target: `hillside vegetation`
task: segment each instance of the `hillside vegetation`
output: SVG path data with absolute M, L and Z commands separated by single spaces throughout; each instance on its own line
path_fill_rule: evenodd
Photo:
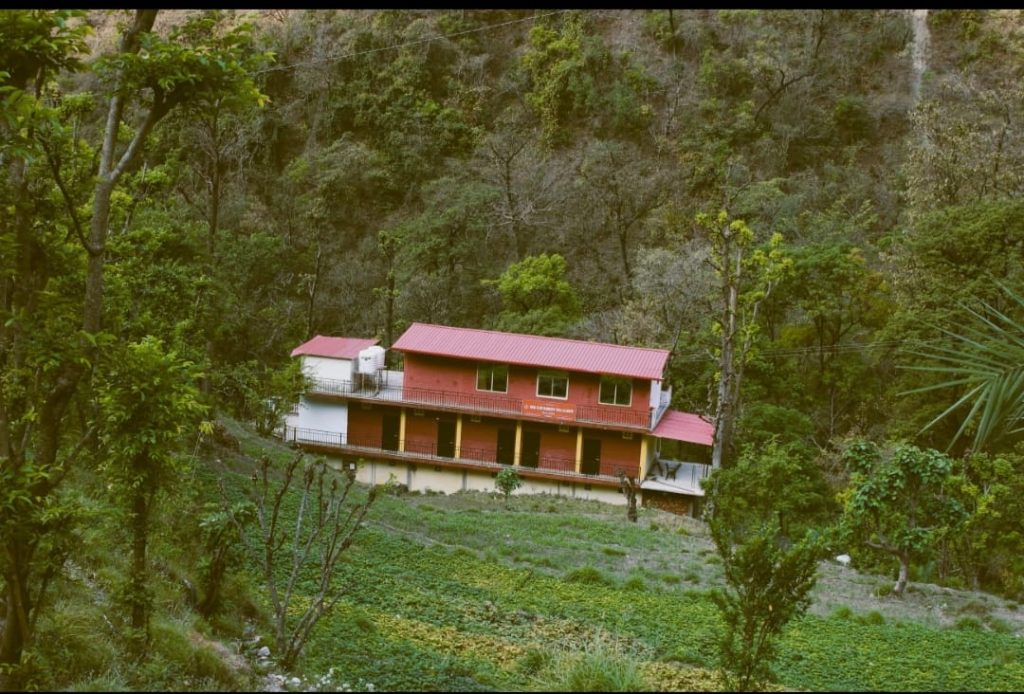
M 673 406 L 714 420 L 719 515 L 742 527 L 777 526 L 779 546 L 814 537 L 829 555 L 850 554 L 850 570 L 824 564 L 811 613 L 789 626 L 777 670 L 783 686 L 799 688 L 1020 688 L 1017 603 L 1024 602 L 1024 52 L 1021 11 L 491 10 L 99 11 L 21 10 L 0 14 L 0 688 L 238 686 L 263 680 L 220 642 L 268 638 L 266 581 L 235 537 L 249 507 L 226 508 L 214 478 L 229 468 L 227 496 L 238 502 L 256 450 L 237 457 L 222 421 L 243 421 L 246 446 L 261 446 L 304 387 L 289 351 L 315 334 L 376 338 L 388 348 L 414 320 L 668 349 Z M 713 548 L 698 526 L 646 510 L 635 528 L 584 504 L 518 499 L 507 513 L 487 499 L 397 498 L 382 494 L 343 565 L 354 591 L 313 635 L 301 672 L 325 677 L 334 652 L 351 686 L 530 686 L 573 665 L 543 653 L 564 631 L 596 661 L 619 662 L 620 686 L 704 674 L 665 669 L 674 661 L 712 668 L 718 619 L 704 590 L 718 581 Z M 423 655 L 398 666 L 401 649 Z

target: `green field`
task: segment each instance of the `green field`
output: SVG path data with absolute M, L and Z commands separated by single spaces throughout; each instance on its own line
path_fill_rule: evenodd
M 597 650 L 637 663 L 650 687 L 661 690 L 714 688 L 715 648 L 721 624 L 706 591 L 720 580 L 718 560 L 697 521 L 643 509 L 639 524 L 628 524 L 622 510 L 596 503 L 546 497 L 517 497 L 507 510 L 502 499 L 473 493 L 449 496 L 383 496 L 372 511 L 355 547 L 348 553 L 338 579 L 348 587 L 348 595 L 322 623 L 308 647 L 301 668 L 307 682 L 335 668 L 336 680 L 356 689 L 478 690 L 543 688 L 550 685 L 561 654 Z M 783 688 L 818 690 L 1024 690 L 1024 649 L 1016 607 L 982 595 L 919 585 L 905 600 L 871 598 L 872 588 L 888 581 L 823 564 L 823 576 L 811 614 L 788 626 L 776 669 Z M 281 447 L 249 438 L 242 449 L 251 455 L 268 445 L 279 459 L 288 455 Z M 848 596 L 853 609 L 833 611 L 836 596 Z M 235 482 L 246 482 L 245 464 L 238 460 Z M 955 624 L 956 616 L 970 612 L 983 616 Z M 944 618 L 934 617 L 934 604 L 942 604 Z

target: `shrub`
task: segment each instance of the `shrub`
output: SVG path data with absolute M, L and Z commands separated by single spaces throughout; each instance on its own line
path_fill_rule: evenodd
M 979 600 L 973 599 L 964 603 L 955 609 L 957 614 L 971 614 L 979 616 L 986 616 L 989 612 L 989 607 L 983 602 Z
M 1013 633 L 1013 628 L 1005 621 L 998 618 L 990 617 L 987 622 L 990 629 L 995 632 L 1005 634 Z
M 518 473 L 514 469 L 506 467 L 498 473 L 495 479 L 495 487 L 504 495 L 506 507 L 508 505 L 510 494 L 523 485 Z
M 635 657 L 596 641 L 583 652 L 562 653 L 555 656 L 535 681 L 536 688 L 541 691 L 598 692 L 620 692 L 649 691 L 650 687 L 642 675 Z
M 569 582 L 575 583 L 595 585 L 611 585 L 612 581 L 603 573 L 599 570 L 590 566 L 585 566 L 573 570 L 566 574 L 565 580 Z
M 674 574 L 662 574 L 662 580 L 666 583 L 672 585 L 681 583 L 681 579 L 678 575 Z
M 636 576 L 632 576 L 623 584 L 623 588 L 627 590 L 638 591 L 642 591 L 646 590 L 646 584 L 642 577 Z
M 612 556 L 625 556 L 626 552 L 617 548 L 611 547 L 605 547 L 601 550 L 605 555 Z
M 963 616 L 956 621 L 954 625 L 955 629 L 963 631 L 979 631 L 983 630 L 983 626 L 980 620 L 972 616 Z
M 857 621 L 862 624 L 869 625 L 881 625 L 885 624 L 885 618 L 880 612 L 873 610 L 866 614 L 857 618 Z
M 831 616 L 836 619 L 851 619 L 853 616 L 853 612 L 848 606 L 842 605 L 834 609 Z

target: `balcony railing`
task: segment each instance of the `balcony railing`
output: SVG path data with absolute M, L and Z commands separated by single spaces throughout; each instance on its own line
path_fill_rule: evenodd
M 526 475 L 532 472 L 548 474 L 583 481 L 618 482 L 618 475 L 620 471 L 628 475 L 636 475 L 636 467 L 619 466 L 605 467 L 606 474 L 589 474 L 576 471 L 575 459 L 562 455 L 541 453 L 536 466 L 528 465 L 510 466 L 497 462 L 495 450 L 462 446 L 457 452 L 458 457 L 438 455 L 436 443 L 414 440 L 396 442 L 398 447 L 404 450 L 383 448 L 380 436 L 352 436 L 344 433 L 304 428 L 286 427 L 284 440 L 298 444 L 307 444 L 336 449 L 340 452 L 378 454 L 418 461 L 426 460 L 438 464 L 457 464 L 464 466 L 478 467 L 484 470 L 495 471 L 511 467 Z
M 350 380 L 317 378 L 310 379 L 309 392 L 315 394 L 344 396 L 356 398 L 391 402 L 416 407 L 435 407 L 488 415 L 507 415 L 540 421 L 563 423 L 570 421 L 582 424 L 597 424 L 650 431 L 652 412 L 600 405 L 574 405 L 565 402 L 566 409 L 556 416 L 546 417 L 524 411 L 523 400 L 499 394 L 460 392 L 407 387 L 389 383 L 382 379 Z M 560 401 L 553 401 L 556 406 Z

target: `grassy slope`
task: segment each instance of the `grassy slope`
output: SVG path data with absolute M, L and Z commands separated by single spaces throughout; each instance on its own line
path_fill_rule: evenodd
M 710 687 L 707 676 L 689 665 L 712 667 L 720 621 L 703 590 L 721 579 L 717 558 L 695 522 L 644 508 L 639 525 L 628 524 L 621 510 L 595 503 L 545 497 L 515 497 L 510 508 L 484 494 L 384 497 L 373 510 L 370 523 L 348 556 L 340 578 L 350 586 L 350 595 L 320 627 L 302 665 L 310 680 L 334 666 L 355 689 L 371 683 L 378 689 L 462 690 L 529 688 L 553 652 L 607 643 L 642 660 L 653 687 L 664 688 Z M 938 626 L 969 610 L 992 617 L 997 600 L 977 594 L 922 587 L 906 601 L 870 598 L 873 586 L 889 581 L 825 566 L 814 612 L 787 629 L 777 670 L 785 687 L 808 689 L 908 689 L 959 690 L 1024 688 L 1024 642 L 1012 631 L 1022 628 L 1018 613 L 999 603 L 1004 619 L 990 622 L 1009 634 L 987 629 L 958 629 Z M 286 448 L 236 430 L 249 456 L 265 451 L 282 460 L 292 455 Z M 824 616 L 839 595 L 858 609 L 872 604 L 883 615 Z M 232 486 L 245 484 L 249 473 L 243 460 L 236 461 Z

